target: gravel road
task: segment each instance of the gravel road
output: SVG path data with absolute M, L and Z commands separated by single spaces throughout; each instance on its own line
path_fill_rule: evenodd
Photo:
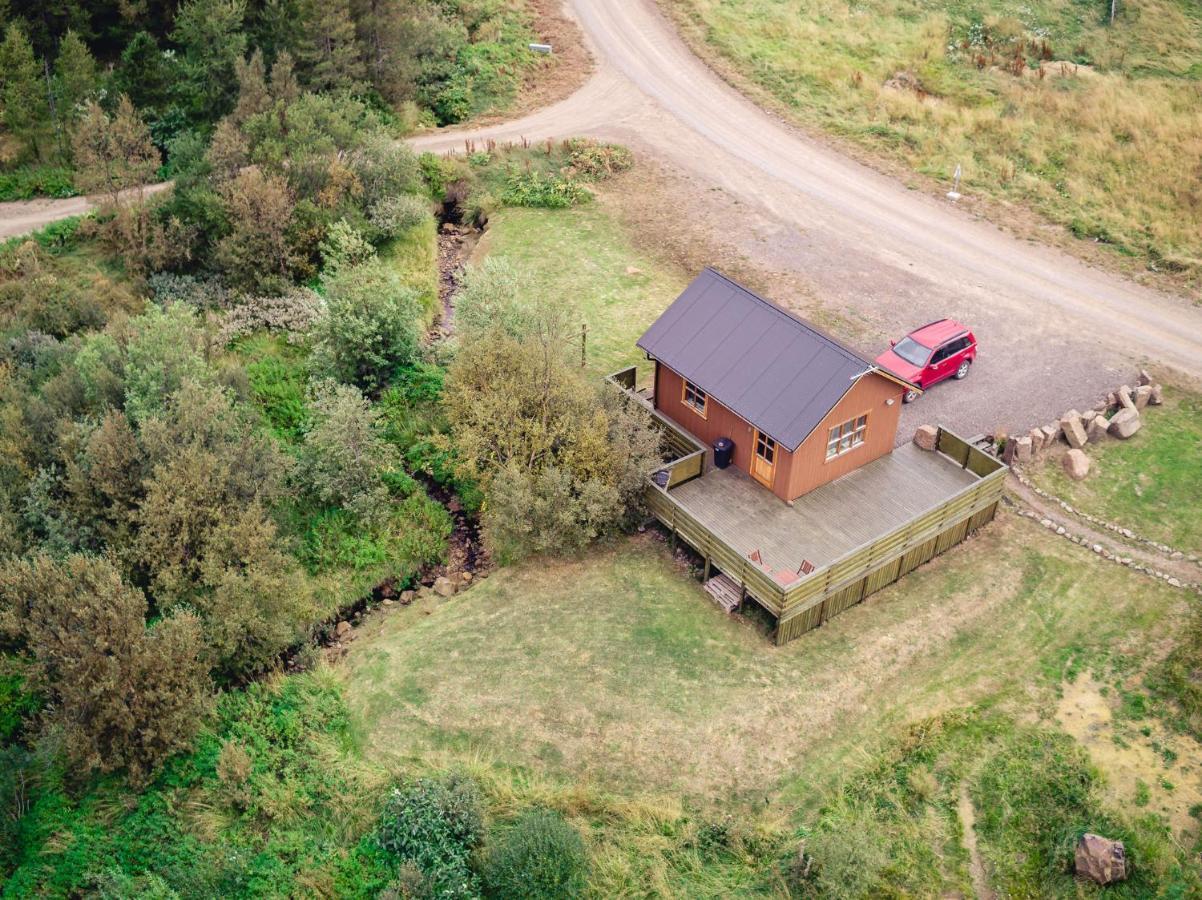
M 421 150 L 462 150 L 465 139 L 530 140 L 585 134 L 621 141 L 690 176 L 697 199 L 715 191 L 730 199 L 726 220 L 695 223 L 732 242 L 751 263 L 798 276 L 827 309 L 858 324 L 860 349 L 875 356 L 886 339 L 948 314 L 970 323 L 981 342 L 980 359 L 967 381 L 940 384 L 904 412 L 904 432 L 923 421 L 943 423 L 963 433 L 1023 428 L 1052 419 L 1069 406 L 1083 407 L 1130 375 L 1135 364 L 1173 368 L 1192 379 L 1202 378 L 1202 309 L 1086 264 L 1063 252 L 1013 237 L 944 200 L 902 186 L 762 110 L 725 83 L 687 48 L 652 0 L 568 0 L 597 63 L 592 77 L 572 96 L 513 122 L 422 135 L 411 142 Z M 14 234 L 81 209 L 78 200 L 0 206 L 0 235 Z

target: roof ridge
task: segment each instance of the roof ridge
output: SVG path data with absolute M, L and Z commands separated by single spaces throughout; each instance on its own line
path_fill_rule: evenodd
M 724 274 L 712 266 L 706 265 L 704 269 L 755 300 L 764 305 L 772 311 L 783 316 L 814 334 L 837 350 L 856 361 L 863 364 L 868 368 L 872 368 L 874 364 L 829 334 L 798 315 L 769 299 L 762 296 Z

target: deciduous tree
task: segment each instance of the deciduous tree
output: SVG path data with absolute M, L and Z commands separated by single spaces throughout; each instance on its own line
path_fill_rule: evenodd
M 106 560 L 76 555 L 58 563 L 43 555 L 27 561 L 12 561 L 0 568 L 0 629 L 33 660 L 36 685 L 52 700 L 45 712 L 46 726 L 61 733 L 63 749 L 75 764 L 85 770 L 113 771 L 125 768 L 136 782 L 146 779 L 169 754 L 188 747 L 202 722 L 210 691 L 199 620 L 188 612 L 178 612 L 146 627 L 147 601 L 141 591 L 123 582 L 116 568 Z
M 382 476 L 397 468 L 399 463 L 395 449 L 382 438 L 380 415 L 355 387 L 324 380 L 315 385 L 310 425 L 304 437 L 299 476 L 307 492 L 321 505 L 342 507 L 365 519 L 373 519 L 389 502 Z
M 241 171 L 224 189 L 223 196 L 231 232 L 219 241 L 216 248 L 217 260 L 232 283 L 250 290 L 266 292 L 284 290 L 290 283 L 292 270 L 298 260 L 288 234 L 294 207 L 293 195 L 287 183 L 282 177 L 267 173 L 257 167 L 249 167 Z
M 659 460 L 659 436 L 644 409 L 626 402 L 617 392 L 584 375 L 566 356 L 568 333 L 562 311 L 548 305 L 540 307 L 527 296 L 533 308 L 524 327 L 516 334 L 501 325 L 464 339 L 446 379 L 445 406 L 451 429 L 451 441 L 462 475 L 480 484 L 487 496 L 484 516 L 485 536 L 492 550 L 502 559 L 514 559 L 530 553 L 575 550 L 617 526 L 636 502 L 645 478 Z
M 327 312 L 313 330 L 312 370 L 317 376 L 328 377 L 372 391 L 384 387 L 397 369 L 410 365 L 416 359 L 420 337 L 420 306 L 416 293 L 404 284 L 392 268 L 378 260 L 340 270 L 325 280 Z
M 97 103 L 89 102 L 73 134 L 74 158 L 77 170 L 76 183 L 85 191 L 105 194 L 111 211 L 115 212 L 121 201 L 123 191 L 144 186 L 153 179 L 161 160 L 147 127 L 126 95 L 119 99 L 116 113 L 111 119 Z M 134 200 L 141 202 L 143 196 L 139 190 Z

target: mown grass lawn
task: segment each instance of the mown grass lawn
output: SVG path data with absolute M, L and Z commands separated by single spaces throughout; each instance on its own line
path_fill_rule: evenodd
M 367 757 L 386 765 L 482 766 L 518 780 L 574 786 L 560 790 L 614 794 L 635 803 L 672 796 L 698 812 L 695 823 L 733 811 L 777 835 L 814 827 L 854 827 L 859 844 L 897 842 L 911 870 L 897 886 L 958 890 L 969 883 L 968 854 L 960 848 L 953 809 L 961 786 L 993 796 L 1009 788 L 979 783 L 979 761 L 1042 753 L 1061 679 L 1143 653 L 1185 617 L 1186 596 L 1099 561 L 1028 523 L 1005 516 L 985 532 L 817 630 L 780 649 L 758 627 L 720 613 L 661 543 L 643 536 L 572 561 L 538 562 L 498 572 L 448 601 L 426 600 L 370 622 L 352 646 L 343 674 L 354 727 Z M 936 785 L 891 787 L 915 721 L 930 718 L 932 733 L 954 727 L 958 736 L 935 755 L 947 758 Z M 1022 841 L 1005 821 L 993 823 L 987 847 L 1007 885 L 1042 884 L 1045 873 L 1024 870 Z M 862 792 L 919 796 L 891 817 L 865 819 L 847 805 L 846 784 L 855 776 Z M 1077 817 L 1103 816 L 1092 792 Z M 1066 780 L 1088 765 L 1070 752 Z
M 1030 473 L 1035 483 L 1084 511 L 1132 529 L 1139 534 L 1184 550 L 1202 551 L 1202 395 L 1166 388 L 1164 406 L 1146 409 L 1141 430 L 1128 441 L 1108 441 L 1087 450 L 1093 462 L 1089 476 L 1079 483 L 1069 479 L 1058 465 L 1049 464 Z
M 980 0 L 868 0 L 856 3 L 782 3 L 777 0 L 661 0 L 696 46 L 787 110 L 798 121 L 848 139 L 910 169 L 948 184 L 958 163 L 964 167 L 963 191 L 1025 202 L 1082 237 L 1096 238 L 1157 267 L 1186 271 L 1195 282 L 1202 271 L 1202 235 L 1197 228 L 1198 195 L 1180 186 L 1196 182 L 1202 120 L 1198 113 L 1197 88 L 1202 72 L 1202 7 L 1191 0 L 1156 0 L 1120 5 L 1114 26 L 1108 25 L 1109 4 L 1074 0 L 985 3 Z M 902 79 L 900 88 L 884 86 L 900 72 L 916 80 L 921 92 Z
M 838 774 L 843 753 L 921 714 L 973 702 L 1050 695 L 1063 672 L 1160 633 L 1184 609 L 1184 597 L 1120 569 L 1102 570 L 1091 558 L 1021 522 L 1007 520 L 804 638 L 775 649 L 761 630 L 720 613 L 656 541 L 636 539 L 576 561 L 538 562 L 502 571 L 453 599 L 374 620 L 350 656 L 346 676 L 351 705 L 371 751 L 381 755 L 476 751 L 519 765 L 636 790 L 670 790 L 708 801 L 735 796 L 781 799 L 805 806 L 810 792 Z
M 690 276 L 635 249 L 630 237 L 602 204 L 592 203 L 564 210 L 505 208 L 495 214 L 477 253 L 508 258 L 526 274 L 532 292 L 572 305 L 588 328 L 586 361 L 588 370 L 601 375 L 641 362 L 640 376 L 649 376 L 650 370 L 635 343 L 642 333 L 685 287 Z

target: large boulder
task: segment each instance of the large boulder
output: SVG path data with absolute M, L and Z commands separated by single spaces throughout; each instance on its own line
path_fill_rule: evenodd
M 1071 409 L 1060 419 L 1060 427 L 1070 447 L 1078 449 L 1084 446 L 1087 442 L 1086 431 L 1082 424 L 1080 412 Z
M 1143 386 L 1153 384 L 1152 379 L 1149 373 L 1145 370 L 1141 369 L 1138 378 L 1138 385 Z
M 1014 440 L 1015 445 L 1014 460 L 1021 463 L 1030 461 L 1033 455 L 1032 448 L 1032 441 L 1030 436 L 1023 436 Z
M 1009 437 L 1004 444 L 1001 457 L 1003 462 L 1007 465 L 1012 465 L 1016 462 L 1017 443 L 1017 439 L 1013 437 Z
M 1152 385 L 1148 400 L 1148 404 L 1152 406 L 1158 406 L 1163 404 L 1163 387 L 1159 384 Z
M 434 582 L 433 589 L 435 593 L 444 598 L 449 598 L 455 594 L 458 586 L 455 581 L 445 576 L 440 576 Z
M 1097 415 L 1089 424 L 1086 430 L 1087 438 L 1090 443 L 1095 443 L 1099 442 L 1106 436 L 1109 423 L 1107 419 L 1101 415 Z
M 1125 384 L 1118 389 L 1117 396 L 1120 407 L 1130 409 L 1135 409 L 1134 399 L 1130 387 Z
M 1074 481 L 1083 480 L 1088 474 L 1090 467 L 1090 459 L 1082 449 L 1070 449 L 1062 458 L 1062 466 L 1067 476 Z
M 1061 431 L 1058 424 L 1043 425 L 1041 429 L 1044 435 L 1044 446 L 1049 447 L 1058 440 Z
M 1033 453 L 1038 453 L 1045 447 L 1045 437 L 1042 428 L 1032 428 L 1029 433 Z
M 1117 438 L 1125 440 L 1135 434 L 1140 428 L 1142 424 L 1139 412 L 1133 408 L 1122 408 L 1110 420 L 1108 426 L 1108 433 Z
M 1142 410 L 1147 406 L 1151 397 L 1152 389 L 1151 385 L 1142 385 L 1136 388 L 1133 398 L 1137 410 Z
M 1124 880 L 1127 876 L 1125 849 L 1123 842 L 1110 840 L 1095 834 L 1086 833 L 1079 839 L 1075 851 L 1075 870 L 1077 875 L 1090 880 L 1100 885 L 1106 885 Z
M 919 447 L 924 450 L 932 451 L 936 449 L 938 435 L 938 431 L 936 427 L 931 425 L 922 425 L 917 428 L 913 438 L 914 443 Z

